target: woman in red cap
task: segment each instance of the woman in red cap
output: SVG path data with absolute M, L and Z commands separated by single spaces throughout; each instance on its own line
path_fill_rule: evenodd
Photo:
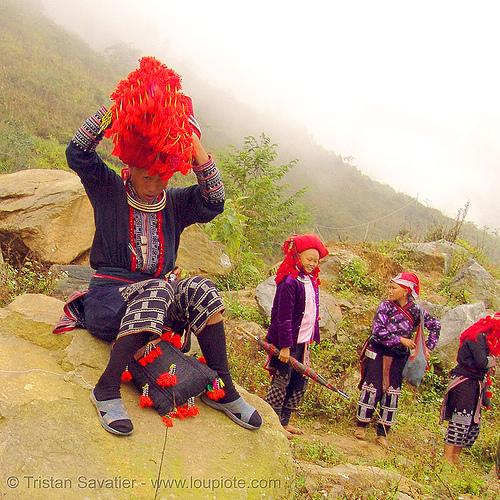
M 440 418 L 440 423 L 446 420 L 449 422 L 444 447 L 444 459 L 454 465 L 458 465 L 462 448 L 470 448 L 478 437 L 480 429 L 481 411 L 482 406 L 490 407 L 491 392 L 488 388 L 491 384 L 490 375 L 495 372 L 496 363 L 496 357 L 500 355 L 500 312 L 492 316 L 488 316 L 479 320 L 461 334 L 457 358 L 457 365 L 450 373 L 450 379 L 447 392 L 443 402 Z
M 420 322 L 420 308 L 415 302 L 419 294 L 419 279 L 414 273 L 401 273 L 390 280 L 389 299 L 382 302 L 379 306 L 374 319 L 372 333 L 367 343 L 362 360 L 362 378 L 359 385 L 361 392 L 357 408 L 357 421 L 355 437 L 364 440 L 367 427 L 371 421 L 378 403 L 380 409 L 376 442 L 385 448 L 388 448 L 387 434 L 394 423 L 403 379 L 402 372 L 410 351 L 416 347 L 412 337 Z M 430 332 L 426 341 L 427 348 L 431 350 L 436 346 L 440 332 L 440 323 L 424 310 L 424 327 Z
M 280 350 L 279 357 L 270 356 L 266 367 L 272 375 L 271 385 L 266 399 L 278 415 L 286 435 L 290 439 L 296 434 L 303 432 L 289 424 L 291 414 L 298 406 L 302 399 L 308 384 L 307 378 L 294 370 L 287 363 L 291 356 L 307 365 L 308 361 L 308 345 L 314 341 L 319 343 L 319 278 L 319 261 L 328 254 L 328 250 L 319 237 L 313 234 L 295 235 L 286 240 L 282 249 L 286 256 L 278 269 L 276 277 L 277 288 L 271 314 L 271 323 L 266 339 Z

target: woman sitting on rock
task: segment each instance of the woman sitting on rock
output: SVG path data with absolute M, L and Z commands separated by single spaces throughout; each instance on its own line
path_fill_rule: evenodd
M 263 421 L 257 411 L 240 397 L 232 382 L 227 360 L 225 335 L 222 319 L 223 304 L 215 287 L 209 280 L 199 277 L 169 281 L 176 259 L 181 232 L 190 224 L 208 222 L 224 210 L 224 186 L 214 161 L 205 151 L 200 141 L 201 133 L 192 113 L 191 100 L 179 91 L 179 77 L 154 58 L 141 58 L 141 67 L 119 83 L 112 97 L 115 102 L 109 113 L 104 107 L 86 120 L 76 133 L 66 150 L 68 164 L 80 177 L 94 210 L 95 234 L 90 254 L 90 264 L 96 271 L 90 282 L 89 291 L 79 298 L 81 324 L 97 337 L 114 343 L 109 363 L 90 395 L 104 429 L 114 434 L 129 435 L 134 428 L 120 396 L 121 374 L 136 352 L 152 337 L 161 336 L 165 327 L 180 332 L 186 329 L 195 334 L 208 366 L 217 372 L 224 383 L 225 397 L 217 402 L 205 399 L 208 404 L 222 411 L 239 424 L 250 429 L 258 429 Z M 115 148 L 113 152 L 129 167 L 122 175 L 123 179 L 106 165 L 95 151 L 104 134 L 114 136 Z M 198 183 L 186 188 L 167 188 L 168 180 L 175 171 L 187 172 L 191 167 L 196 175 Z

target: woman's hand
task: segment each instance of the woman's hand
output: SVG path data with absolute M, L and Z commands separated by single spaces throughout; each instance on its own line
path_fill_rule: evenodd
M 209 156 L 204 149 L 199 138 L 198 137 L 196 133 L 192 133 L 194 134 L 192 136 L 196 152 L 193 156 L 193 160 L 195 165 L 203 165 L 209 161 Z
M 401 344 L 410 349 L 414 349 L 416 346 L 415 342 L 411 339 L 401 337 L 400 342 Z
M 290 357 L 290 348 L 288 347 L 283 347 L 280 351 L 278 358 L 281 361 L 285 363 L 286 363 L 289 361 Z

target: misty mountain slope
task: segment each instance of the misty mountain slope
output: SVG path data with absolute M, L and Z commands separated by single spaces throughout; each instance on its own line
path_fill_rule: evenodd
M 187 62 L 168 60 L 168 64 L 182 75 L 184 88 L 193 98 L 196 114 L 202 125 L 205 143 L 213 153 L 230 145 L 241 147 L 245 136 L 266 134 L 278 145 L 279 163 L 286 163 L 298 157 L 299 164 L 290 171 L 285 179 L 295 191 L 307 185 L 310 189 L 305 198 L 305 206 L 313 217 L 314 229 L 325 239 L 374 240 L 395 238 L 399 231 L 408 231 L 413 235 L 424 236 L 434 227 L 452 228 L 455 221 L 437 210 L 426 207 L 388 186 L 374 181 L 343 160 L 342 156 L 317 144 L 304 126 L 289 119 L 285 110 L 270 110 L 263 114 L 241 103 L 234 95 L 205 83 L 202 76 L 191 71 Z M 138 65 L 133 50 L 112 53 L 96 53 L 84 41 L 46 18 L 35 0 L 25 0 L 23 4 L 9 0 L 0 0 L 0 117 L 20 123 L 33 133 L 42 137 L 53 137 L 65 144 L 83 119 L 102 105 L 110 105 L 109 96 L 120 79 Z M 469 222 L 462 233 L 474 243 L 483 239 L 483 233 Z M 496 245 L 496 238 L 486 237 L 489 247 Z M 466 200 L 457 200 L 457 209 L 463 206 Z M 102 147 L 108 152 L 110 143 Z M 124 64 L 124 57 L 131 61 Z

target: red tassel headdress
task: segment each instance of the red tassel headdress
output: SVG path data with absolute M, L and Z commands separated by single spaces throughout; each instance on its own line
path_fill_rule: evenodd
M 112 154 L 119 157 L 126 165 L 147 169 L 149 175 L 159 175 L 164 183 L 177 171 L 187 175 L 191 168 L 189 161 L 195 152 L 194 143 L 192 139 L 193 126 L 189 121 L 192 111 L 191 99 L 181 92 L 181 78 L 177 73 L 153 57 L 141 57 L 139 68 L 131 72 L 126 79 L 121 80 L 110 97 L 114 102 L 110 110 L 112 117 L 112 126 L 105 131 L 105 137 L 112 137 L 115 145 Z

